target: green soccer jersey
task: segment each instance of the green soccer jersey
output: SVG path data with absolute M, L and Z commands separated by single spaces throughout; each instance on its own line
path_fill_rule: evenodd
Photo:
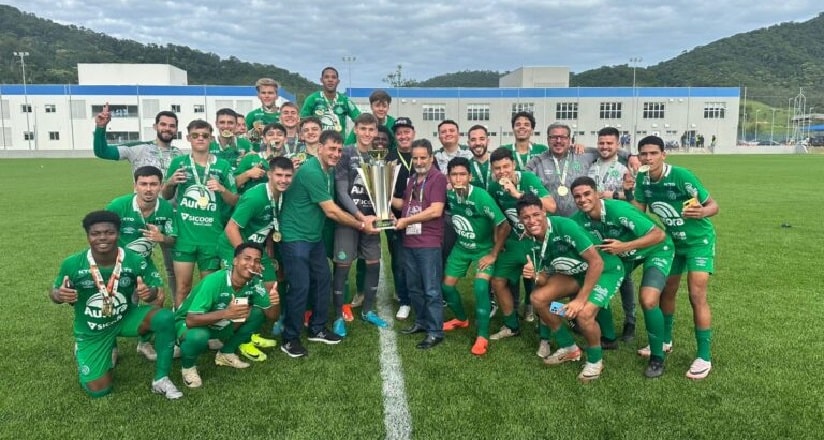
M 263 245 L 268 235 L 273 229 L 279 230 L 277 216 L 282 206 L 282 195 L 275 200 L 268 185 L 264 184 L 252 188 L 241 196 L 231 218 L 239 227 L 241 237 L 244 242 L 252 242 Z M 224 231 L 218 240 L 219 249 L 234 249 Z
M 481 163 L 473 159 L 470 160 L 471 167 L 470 171 L 472 177 L 471 184 L 477 187 L 483 188 L 483 189 L 488 191 L 489 187 L 489 184 L 492 180 L 490 167 L 491 167 L 489 160 Z
M 156 225 L 161 233 L 167 236 L 177 236 L 174 220 L 174 209 L 170 203 L 162 198 L 158 198 L 155 209 L 149 216 L 144 218 L 137 203 L 137 195 L 129 194 L 114 199 L 106 206 L 105 210 L 117 213 L 121 220 L 119 235 L 118 246 L 125 247 L 148 259 L 151 255 L 156 243 L 144 237 L 141 231 L 148 229 L 148 225 Z
M 254 127 L 256 122 L 263 124 L 260 127 L 261 130 L 267 125 L 272 123 L 279 122 L 280 112 L 278 111 L 270 112 L 266 111 L 262 106 L 249 112 L 245 117 L 245 124 L 248 132 L 251 132 Z
M 257 276 L 236 291 L 231 284 L 231 269 L 222 269 L 207 276 L 196 286 L 175 312 L 175 321 L 185 321 L 187 314 L 203 314 L 226 309 L 234 298 L 248 298 L 248 305 L 267 310 L 270 306 L 269 297 L 261 279 Z M 210 329 L 221 330 L 231 324 L 231 320 L 225 319 L 210 325 Z
M 610 239 L 626 242 L 632 241 L 644 236 L 656 227 L 652 219 L 629 203 L 619 200 L 601 200 L 601 220 L 594 220 L 580 210 L 570 218 L 581 226 L 595 237 L 599 241 Z M 642 260 L 655 253 L 668 248 L 673 250 L 673 242 L 668 236 L 662 243 L 643 249 L 634 249 L 618 256 L 626 261 Z
M 387 115 L 385 121 L 382 125 L 389 129 L 389 143 L 387 147 L 389 151 L 396 151 L 396 141 L 394 136 L 393 127 L 395 122 L 395 118 L 393 116 Z M 344 143 L 344 145 L 352 145 L 356 144 L 356 135 L 353 129 L 349 134 Z
M 531 256 L 536 272 L 558 273 L 574 277 L 581 282 L 585 276 L 589 264 L 581 255 L 587 250 L 600 243 L 598 239 L 591 235 L 572 219 L 558 216 L 547 215 L 548 221 L 546 234 L 541 241 L 534 240 L 531 251 Z M 623 265 L 618 257 L 603 252 L 599 252 L 604 262 L 603 272 L 623 274 Z
M 512 229 L 509 239 L 519 240 L 524 234 L 524 228 L 519 219 L 516 206 L 518 200 L 513 197 L 496 181 L 489 182 L 489 194 L 493 196 L 506 217 L 510 222 Z M 539 179 L 534 173 L 527 171 L 516 171 L 517 181 L 517 188 L 519 192 L 533 192 L 539 199 L 550 195 Z
M 281 228 L 284 242 L 304 241 L 309 242 L 320 242 L 326 217 L 319 204 L 333 199 L 332 195 L 334 190 L 334 168 L 324 171 L 317 157 L 312 157 L 307 159 L 300 167 L 294 177 L 291 186 L 284 194 L 283 205 L 287 207 L 282 213 Z
M 457 235 L 457 244 L 468 251 L 487 253 L 494 246 L 494 231 L 496 227 L 506 220 L 500 209 L 490 195 L 484 189 L 469 185 L 467 199 L 459 198 L 454 190 L 447 190 L 447 203 L 452 214 L 452 223 Z
M 217 140 L 213 140 L 210 144 L 209 149 L 210 153 L 228 162 L 233 170 L 239 165 L 240 160 L 246 153 L 255 151 L 254 150 L 251 143 L 248 139 L 238 137 L 234 137 L 223 149 L 220 145 Z M 169 169 L 173 169 L 171 165 Z
M 162 287 L 162 279 L 154 264 L 129 249 L 121 248 L 123 252 L 122 268 L 112 302 L 112 315 L 107 317 L 103 315 L 104 296 L 97 288 L 91 272 L 89 258 L 90 250 L 85 250 L 70 256 L 63 261 L 58 274 L 54 281 L 53 288 L 59 288 L 63 283 L 64 276 L 68 276 L 71 287 L 77 290 L 77 300 L 74 304 L 74 320 L 73 329 L 75 337 L 90 336 L 97 335 L 115 328 L 117 323 L 121 322 L 130 308 L 135 307 L 139 301 L 135 293 L 135 289 L 138 276 L 142 277 L 144 283 L 150 287 Z M 103 283 L 107 283 L 113 272 L 114 266 L 99 268 Z
M 187 181 L 177 185 L 177 210 L 175 219 L 178 235 L 177 244 L 185 245 L 214 243 L 223 231 L 227 214 L 232 208 L 223 201 L 222 195 L 207 189 L 206 184 L 209 179 L 214 178 L 230 192 L 236 193 L 234 180 L 229 163 L 212 155 L 209 160 L 208 175 L 206 168 L 194 162 L 191 156 L 177 156 L 172 162 L 170 169 L 175 170 L 182 168 L 187 171 Z
M 321 126 L 322 130 L 335 130 L 342 134 L 345 134 L 346 122 L 347 116 L 353 120 L 362 113 L 346 95 L 337 92 L 335 97 L 332 101 L 324 95 L 322 91 L 318 91 L 308 96 L 305 101 L 300 113 L 301 118 L 312 116 L 318 117 L 321 121 Z
M 695 176 L 687 169 L 665 164 L 660 181 L 652 182 L 647 172 L 638 172 L 634 196 L 639 203 L 647 205 L 649 210 L 660 218 L 675 245 L 676 254 L 682 254 L 690 247 L 714 244 L 716 236 L 715 230 L 709 218 L 697 219 L 681 218 L 683 203 L 695 197 L 703 205 L 710 197 L 709 193 Z
M 255 167 L 259 167 L 267 171 L 269 170 L 269 165 L 268 161 L 265 157 L 265 153 L 252 153 L 244 156 L 235 170 L 233 175 L 236 177 Z M 268 182 L 268 175 L 264 174 L 263 176 L 257 179 L 249 179 L 244 185 L 237 188 L 239 193 L 243 193 L 253 187 L 259 184 Z
M 531 158 L 540 155 L 540 154 L 549 150 L 548 146 L 541 144 L 530 144 L 528 152 L 524 154 L 518 153 L 515 144 L 508 144 L 501 146 L 514 152 L 516 170 L 527 170 L 526 165 Z

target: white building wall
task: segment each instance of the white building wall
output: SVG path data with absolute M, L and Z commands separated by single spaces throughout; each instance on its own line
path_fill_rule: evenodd
M 115 64 L 111 63 L 91 64 L 78 63 L 78 84 L 83 85 L 188 85 L 187 72 L 174 66 L 166 64 L 131 64 L 123 63 Z

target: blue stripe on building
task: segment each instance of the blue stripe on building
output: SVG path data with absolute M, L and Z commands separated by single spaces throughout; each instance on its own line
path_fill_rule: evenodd
M 582 87 L 556 88 L 382 88 L 357 88 L 347 89 L 347 94 L 352 98 L 368 98 L 373 91 L 379 89 L 384 90 L 394 98 L 405 99 L 496 99 L 563 98 L 569 99 L 582 98 L 631 98 L 635 95 L 639 98 L 740 98 L 740 91 L 738 87 Z
M 254 86 L 201 85 L 174 86 L 130 85 L 54 85 L 32 84 L 25 87 L 21 84 L 6 84 L 0 86 L 0 94 L 7 95 L 53 96 L 66 95 L 101 96 L 212 96 L 219 97 L 223 96 L 232 97 L 245 96 L 256 97 L 257 93 Z M 291 101 L 295 101 L 295 95 L 281 88 L 278 94 Z

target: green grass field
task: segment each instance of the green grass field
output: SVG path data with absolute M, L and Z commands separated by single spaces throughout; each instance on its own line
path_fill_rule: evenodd
M 640 311 L 637 341 L 605 355 L 606 371 L 597 382 L 583 386 L 575 380 L 580 364 L 547 368 L 535 354 L 538 338 L 530 326 L 521 337 L 491 343 L 488 355 L 479 359 L 469 353 L 474 327 L 449 333 L 445 344 L 424 353 L 414 348 L 420 337 L 398 335 L 397 342 L 414 439 L 464 438 L 713 439 L 821 438 L 820 424 L 824 410 L 823 376 L 817 369 L 822 359 L 821 326 L 816 317 L 823 316 L 821 263 L 824 156 L 673 156 L 671 162 L 693 169 L 722 207 L 714 221 L 718 232 L 717 272 L 710 282 L 710 302 L 713 313 L 713 371 L 705 381 L 693 382 L 683 377 L 696 351 L 687 293 L 681 292 L 675 326 L 675 346 L 663 378 L 653 381 L 642 378 L 645 361 L 635 356 L 635 348 L 646 344 Z M 0 160 L 1 234 L 0 318 L 3 323 L 1 364 L 3 391 L 0 401 L 0 438 L 308 438 L 385 438 L 379 335 L 375 328 L 354 322 L 345 341 L 334 348 L 309 344 L 310 357 L 294 360 L 275 350 L 267 361 L 242 371 L 214 367 L 212 355 L 201 357 L 199 365 L 204 387 L 194 390 L 183 387 L 177 361 L 172 376 L 186 396 L 177 402 L 149 393 L 152 364 L 134 352 L 135 341 L 122 339 L 113 395 L 91 401 L 79 387 L 72 353 L 71 308 L 52 304 L 46 296 L 62 258 L 87 246 L 80 222 L 84 214 L 131 190 L 128 164 L 92 160 Z M 465 302 L 472 309 L 468 282 L 462 283 Z M 623 323 L 616 297 L 616 323 Z M 493 332 L 500 324 L 500 315 L 492 320 Z M 406 325 L 395 322 L 395 331 Z

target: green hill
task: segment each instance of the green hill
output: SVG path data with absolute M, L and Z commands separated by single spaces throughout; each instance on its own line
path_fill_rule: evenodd
M 319 89 L 319 85 L 287 70 L 271 65 L 243 62 L 235 57 L 221 59 L 217 54 L 198 51 L 185 46 L 149 44 L 115 38 L 73 25 L 62 25 L 6 5 L 0 5 L 0 52 L 3 56 L 0 62 L 0 78 L 7 83 L 22 83 L 22 73 L 18 61 L 10 55 L 16 51 L 26 51 L 30 54 L 26 59 L 27 80 L 32 83 L 53 84 L 78 83 L 76 63 L 168 63 L 187 71 L 189 84 L 251 85 L 260 77 L 272 77 L 278 80 L 282 86 L 300 98 Z

